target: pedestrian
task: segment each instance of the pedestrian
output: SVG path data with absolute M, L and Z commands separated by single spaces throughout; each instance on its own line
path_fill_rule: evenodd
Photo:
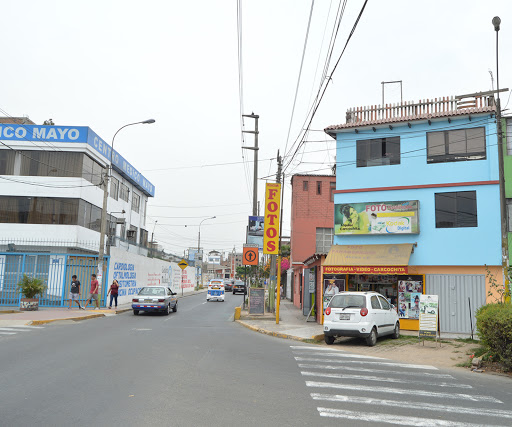
M 95 300 L 96 308 L 94 309 L 99 309 L 98 291 L 99 289 L 99 282 L 97 281 L 96 274 L 92 274 L 91 277 L 91 287 L 86 301 L 85 308 L 87 308 L 87 304 L 92 303 L 93 298 Z
M 115 300 L 115 307 L 117 310 L 118 293 L 119 285 L 116 279 L 114 279 L 107 293 L 107 297 L 110 293 L 110 303 L 108 308 L 111 309 L 113 300 Z
M 71 309 L 72 303 L 73 300 L 77 302 L 79 309 L 84 309 L 80 304 L 79 300 L 80 296 L 80 283 L 77 279 L 77 275 L 73 275 L 72 278 L 69 295 L 69 305 L 68 309 Z

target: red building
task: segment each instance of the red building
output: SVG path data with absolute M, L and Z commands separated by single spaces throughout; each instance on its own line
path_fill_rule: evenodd
M 327 254 L 332 244 L 333 238 L 334 210 L 334 192 L 336 188 L 336 175 L 304 175 L 298 174 L 291 177 L 292 193 L 291 220 L 291 264 L 293 271 L 293 278 L 292 299 L 295 306 L 303 309 L 306 316 L 309 312 L 312 304 L 317 307 L 316 313 L 322 308 L 318 297 L 321 293 L 320 288 L 321 284 L 314 271 L 304 264 L 305 260 L 311 261 L 311 257 L 317 254 Z M 314 292 L 309 291 L 309 274 L 315 274 L 315 278 L 311 277 L 311 288 L 316 287 Z M 305 269 L 308 276 L 305 281 Z M 317 316 L 318 321 L 322 316 Z

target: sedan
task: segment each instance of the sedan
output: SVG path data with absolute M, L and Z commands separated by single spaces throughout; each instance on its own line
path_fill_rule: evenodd
M 225 279 L 224 282 L 225 291 L 227 292 L 227 291 L 231 292 L 233 288 L 233 285 L 234 281 L 230 279 Z
M 239 280 L 236 280 L 233 286 L 233 291 L 232 289 L 233 294 L 240 293 L 244 294 L 245 292 L 245 284 L 243 281 Z
M 138 315 L 140 311 L 155 312 L 163 312 L 167 315 L 172 311 L 177 312 L 177 300 L 176 293 L 171 290 L 170 288 L 162 286 L 146 286 L 141 289 L 136 297 L 132 299 L 132 307 L 134 315 Z

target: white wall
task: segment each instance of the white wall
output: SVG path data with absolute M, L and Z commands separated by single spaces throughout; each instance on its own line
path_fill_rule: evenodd
M 196 282 L 195 267 L 188 267 L 182 272 L 181 268 L 175 263 L 168 262 L 153 258 L 149 258 L 131 253 L 124 250 L 112 247 L 108 279 L 105 285 L 108 288 L 114 278 L 118 280 L 120 287 L 118 300 L 118 304 L 129 303 L 133 297 L 143 286 L 154 285 L 164 285 L 169 287 L 180 295 L 193 292 Z M 183 275 L 183 287 L 182 284 L 182 273 Z

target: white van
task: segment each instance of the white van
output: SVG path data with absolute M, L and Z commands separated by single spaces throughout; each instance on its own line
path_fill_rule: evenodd
M 225 290 L 224 283 L 222 279 L 213 279 L 209 282 L 208 287 L 207 296 L 206 298 L 207 302 L 213 300 L 221 301 L 224 302 L 225 300 Z

